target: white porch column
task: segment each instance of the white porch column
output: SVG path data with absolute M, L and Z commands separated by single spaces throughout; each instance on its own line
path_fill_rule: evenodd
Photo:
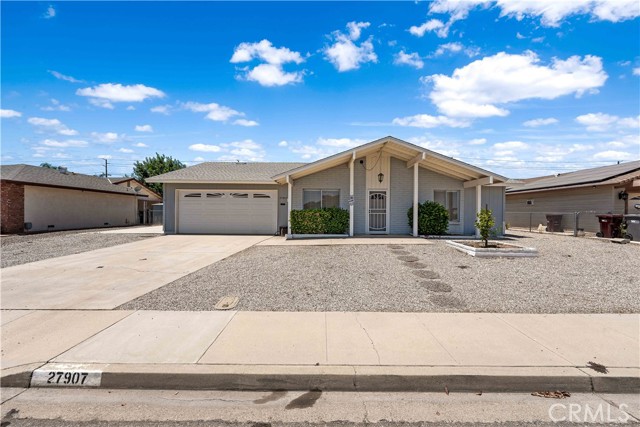
M 413 196 L 413 236 L 418 238 L 418 197 L 419 191 L 418 187 L 419 179 L 419 165 L 420 164 L 416 163 L 413 165 L 414 171 Z
M 288 185 L 287 209 L 288 227 L 287 231 L 288 237 L 292 235 L 291 222 L 292 200 L 292 195 L 293 181 L 291 180 L 289 175 L 286 176 L 286 181 Z
M 354 232 L 354 200 L 355 202 L 354 195 L 354 171 L 355 153 L 354 151 L 352 157 L 349 163 L 350 184 L 349 191 L 349 236 L 353 238 Z
M 482 186 L 483 185 L 477 185 L 476 188 L 476 213 L 479 214 L 482 208 L 481 197 L 482 190 L 481 192 Z M 480 237 L 480 231 L 477 227 L 476 230 L 476 237 Z

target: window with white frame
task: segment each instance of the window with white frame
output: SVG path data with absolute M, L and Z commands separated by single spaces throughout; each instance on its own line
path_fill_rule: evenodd
M 327 208 L 340 207 L 340 190 L 326 190 L 304 189 L 303 192 L 303 209 L 318 209 Z
M 460 220 L 459 214 L 460 200 L 460 192 L 456 191 L 436 190 L 434 193 L 434 201 L 443 205 L 447 210 L 449 214 L 449 221 L 454 222 L 459 222 Z

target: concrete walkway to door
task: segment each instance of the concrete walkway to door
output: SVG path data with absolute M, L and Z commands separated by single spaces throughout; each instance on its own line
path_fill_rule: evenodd
M 97 250 L 10 267 L 2 270 L 1 309 L 78 309 L 109 310 L 204 267 L 232 255 L 266 239 L 271 236 L 210 236 L 169 235 Z

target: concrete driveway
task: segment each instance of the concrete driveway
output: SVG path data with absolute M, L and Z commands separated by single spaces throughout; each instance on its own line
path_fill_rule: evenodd
M 254 245 L 271 236 L 205 236 L 171 235 L 136 242 L 2 269 L 1 309 L 102 309 L 109 310 L 195 271 Z

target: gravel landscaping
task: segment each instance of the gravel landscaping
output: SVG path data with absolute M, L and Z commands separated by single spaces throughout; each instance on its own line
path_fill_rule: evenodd
M 1 267 L 3 268 L 61 256 L 70 255 L 97 249 L 119 245 L 157 236 L 159 234 L 105 234 L 94 231 L 80 230 L 74 230 L 28 235 L 9 235 L 0 237 L 1 257 Z
M 119 307 L 125 309 L 170 310 L 211 310 L 219 299 L 226 295 L 239 296 L 238 310 L 311 311 L 476 312 L 557 313 L 640 313 L 638 261 L 640 257 L 640 246 L 615 244 L 600 240 L 528 233 L 514 233 L 512 242 L 519 245 L 536 247 L 541 254 L 535 258 L 474 258 L 447 246 L 444 241 L 434 241 L 434 245 L 261 246 L 256 246 L 193 273 Z

